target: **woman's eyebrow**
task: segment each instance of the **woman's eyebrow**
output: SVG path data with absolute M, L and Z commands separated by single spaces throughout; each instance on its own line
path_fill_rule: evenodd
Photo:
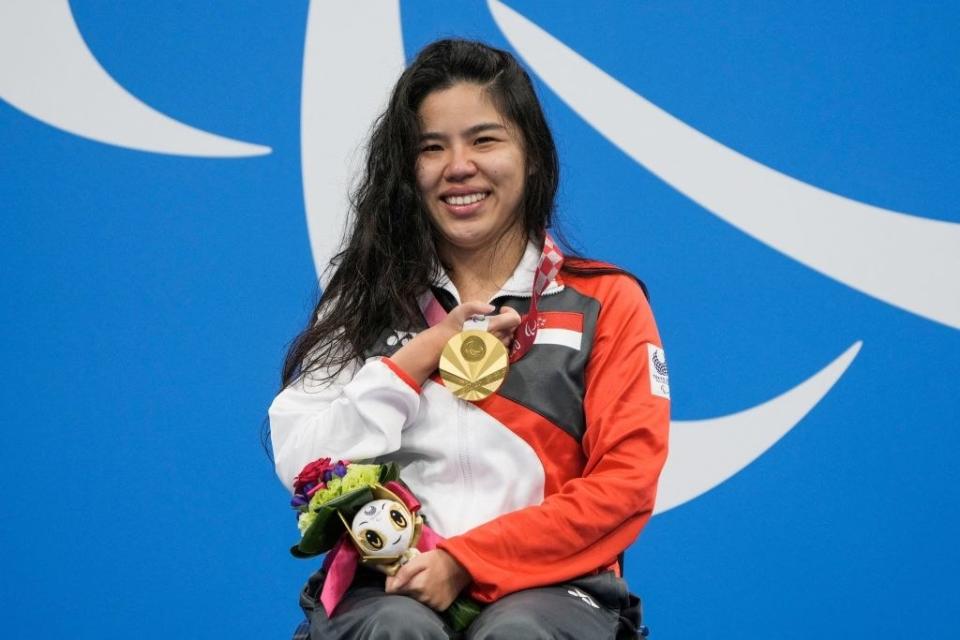
M 485 131 L 494 130 L 505 130 L 504 124 L 496 123 L 480 123 L 472 126 L 463 132 L 463 135 L 468 137 Z
M 469 137 L 485 131 L 496 130 L 506 130 L 505 126 L 499 123 L 489 122 L 485 123 L 479 123 L 470 127 L 460 134 L 465 137 Z M 420 136 L 420 141 L 431 140 L 446 140 L 449 136 L 443 133 L 432 131 L 422 132 Z

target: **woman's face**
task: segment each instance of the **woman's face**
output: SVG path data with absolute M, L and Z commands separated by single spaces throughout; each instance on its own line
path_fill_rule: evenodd
M 449 88 L 429 93 L 420 106 L 421 138 L 417 166 L 418 186 L 431 218 L 442 235 L 445 251 L 486 249 L 509 232 L 522 230 L 521 204 L 526 173 L 522 141 L 514 125 L 501 115 L 480 85 L 469 83 L 458 83 Z

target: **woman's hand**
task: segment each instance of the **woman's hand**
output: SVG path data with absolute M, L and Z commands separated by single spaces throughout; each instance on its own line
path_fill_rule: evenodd
M 503 306 L 498 315 L 489 317 L 489 322 L 488 331 L 500 339 L 509 351 L 513 340 L 515 330 L 519 327 L 521 320 L 519 313 L 514 309 L 509 307 Z
M 440 548 L 417 555 L 403 565 L 395 575 L 387 577 L 385 588 L 386 593 L 407 595 L 439 612 L 446 610 L 453 602 L 459 594 L 471 581 L 470 575 L 456 559 Z
M 435 327 L 442 327 L 449 332 L 450 337 L 461 331 L 465 322 L 473 316 L 477 316 L 489 314 L 495 310 L 494 306 L 486 303 L 474 302 L 464 302 L 452 309 L 444 319 Z
M 417 335 L 393 355 L 390 359 L 412 377 L 418 384 L 422 384 L 433 372 L 437 367 L 442 350 L 448 341 L 463 329 L 463 325 L 471 316 L 491 314 L 496 307 L 485 303 L 475 302 L 465 302 L 452 309 L 442 321 Z M 516 310 L 504 306 L 499 314 L 489 317 L 488 330 L 500 339 L 509 350 L 513 338 L 513 334 L 520 322 L 520 317 Z
M 444 322 L 449 322 L 451 327 L 455 327 L 454 334 L 462 330 L 465 322 L 475 315 L 486 315 L 488 322 L 487 330 L 501 340 L 505 346 L 509 349 L 513 340 L 514 333 L 521 321 L 521 317 L 515 309 L 504 306 L 497 315 L 487 315 L 495 309 L 492 305 L 468 302 L 455 307 L 448 315 Z

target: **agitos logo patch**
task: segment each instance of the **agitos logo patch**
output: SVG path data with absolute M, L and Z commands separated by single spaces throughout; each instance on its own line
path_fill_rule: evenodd
M 664 350 L 652 344 L 648 343 L 648 367 L 652 394 L 658 396 L 668 399 L 670 398 L 670 392 L 668 370 L 666 362 Z

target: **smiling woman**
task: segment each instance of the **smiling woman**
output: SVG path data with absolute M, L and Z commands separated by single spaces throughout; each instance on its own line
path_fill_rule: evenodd
M 327 597 L 346 556 L 334 550 L 301 595 L 313 638 L 445 638 L 457 635 L 441 615 L 461 594 L 486 607 L 465 631 L 466 638 L 523 637 L 621 638 L 634 636 L 640 624 L 638 604 L 619 575 L 618 556 L 631 544 L 652 514 L 658 478 L 666 456 L 670 396 L 664 354 L 646 297 L 636 281 L 613 266 L 562 254 L 549 234 L 558 177 L 557 151 L 529 77 L 510 54 L 476 42 L 447 40 L 427 46 L 398 80 L 385 113 L 378 119 L 369 144 L 365 172 L 354 197 L 352 229 L 323 296 L 285 360 L 282 389 L 269 410 L 277 473 L 289 488 L 304 465 L 318 458 L 396 463 L 434 533 L 432 541 L 389 578 L 361 569 L 336 599 Z M 484 379 L 470 381 L 472 363 L 483 369 L 490 353 L 510 348 L 509 373 L 498 388 L 467 402 L 442 384 L 436 370 L 453 346 L 470 341 L 456 376 L 464 386 L 477 387 Z
M 419 109 L 423 134 L 417 166 L 418 186 L 432 221 L 441 236 L 440 246 L 441 256 L 451 262 L 463 255 L 472 257 L 472 252 L 480 250 L 507 250 L 504 262 L 515 264 L 522 252 L 525 241 L 520 212 L 525 175 L 525 166 L 522 141 L 514 126 L 503 119 L 483 86 L 466 82 L 429 94 Z M 483 298 L 482 293 L 470 297 Z

